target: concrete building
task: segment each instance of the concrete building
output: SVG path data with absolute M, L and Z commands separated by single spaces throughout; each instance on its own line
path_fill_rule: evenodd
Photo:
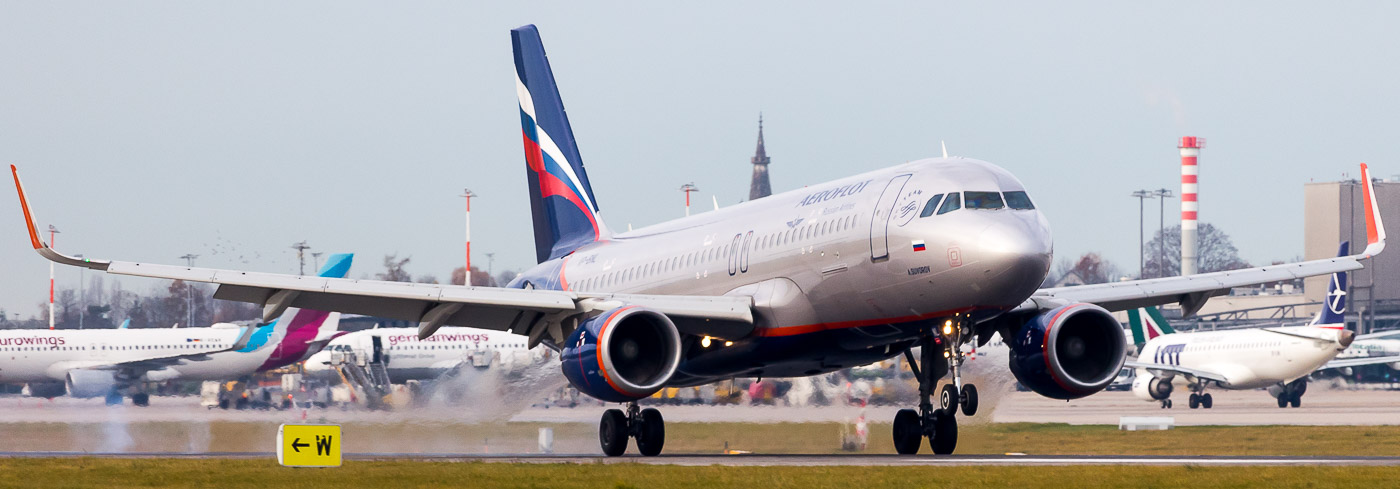
M 1364 317 L 1357 329 L 1362 333 L 1370 331 L 1377 325 L 1389 330 L 1394 322 L 1400 319 L 1400 248 L 1400 183 L 1377 180 L 1374 184 L 1377 202 L 1386 225 L 1386 234 L 1391 237 L 1389 247 L 1380 256 L 1364 262 L 1365 269 L 1350 272 L 1348 317 Z M 1304 259 L 1311 260 L 1335 256 L 1339 243 L 1345 239 L 1351 242 L 1351 253 L 1357 253 L 1366 246 L 1366 221 L 1362 181 L 1353 180 L 1338 182 L 1309 183 L 1304 186 Z M 1305 279 L 1305 296 L 1308 301 L 1321 301 L 1325 296 L 1329 278 L 1324 276 Z

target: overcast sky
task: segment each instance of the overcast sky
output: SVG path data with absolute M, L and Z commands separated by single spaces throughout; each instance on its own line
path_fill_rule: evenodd
M 295 273 L 294 242 L 305 240 L 317 251 L 358 253 L 352 277 L 375 273 L 388 252 L 410 257 L 409 272 L 446 279 L 463 258 L 462 188 L 473 189 L 474 259 L 481 265 L 495 252 L 494 270 L 528 268 L 534 261 L 508 30 L 530 22 L 539 26 L 601 208 L 612 229 L 650 224 L 683 215 L 682 183 L 695 182 L 699 200 L 733 204 L 747 195 L 758 112 L 763 111 L 775 193 L 933 155 L 944 140 L 952 154 L 995 162 L 1019 176 L 1054 227 L 1057 258 L 1099 251 L 1127 272 L 1137 270 L 1137 210 L 1133 189 L 1179 186 L 1178 136 L 1197 135 L 1209 140 L 1201 156 L 1201 219 L 1228 231 L 1245 259 L 1257 263 L 1302 255 L 1302 184 L 1357 175 L 1357 162 L 1371 162 L 1378 177 L 1400 173 L 1395 21 L 1400 4 L 1335 2 L 870 3 L 668 2 L 659 3 L 409 2 L 2 2 L 0 27 L 0 161 L 19 166 L 42 226 L 58 226 L 57 249 L 90 257 L 168 263 L 193 252 L 201 266 Z M 0 306 L 30 317 L 46 295 L 48 265 L 30 250 L 14 192 L 0 192 Z M 59 284 L 77 285 L 78 269 L 60 267 Z M 1177 224 L 1179 200 L 1168 201 L 1168 225 Z M 127 288 L 150 288 L 159 282 L 124 279 Z M 1157 227 L 1156 204 L 1149 201 L 1148 229 Z

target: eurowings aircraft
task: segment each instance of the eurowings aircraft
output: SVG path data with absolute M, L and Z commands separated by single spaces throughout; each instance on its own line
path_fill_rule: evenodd
M 529 359 L 528 337 L 475 328 L 443 327 L 430 337 L 420 339 L 414 328 L 376 328 L 348 333 L 332 341 L 323 349 L 306 360 L 304 367 L 306 374 L 322 377 L 335 377 L 332 362 L 334 356 L 353 353 L 365 358 L 373 358 L 377 353 L 384 362 L 391 383 L 399 384 L 411 380 L 432 380 L 456 369 L 478 367 L 484 368 L 494 364 L 512 366 L 519 360 Z
M 1162 408 L 1170 408 L 1173 384 L 1189 388 L 1188 406 L 1192 409 L 1213 407 L 1213 398 L 1206 390 L 1208 386 L 1231 390 L 1242 390 L 1264 388 L 1275 398 L 1279 407 L 1299 407 L 1307 385 L 1307 376 L 1316 370 L 1398 362 L 1400 356 L 1335 359 L 1356 337 L 1353 332 L 1346 329 L 1345 318 L 1347 284 L 1345 272 L 1335 272 L 1332 276 L 1324 306 L 1307 326 L 1273 327 L 1182 333 L 1176 333 L 1155 306 L 1129 311 L 1131 329 L 1139 348 L 1139 358 L 1125 363 L 1138 371 L 1131 390 L 1138 398 L 1161 403 Z M 1342 242 L 1338 257 L 1348 256 L 1348 242 Z
M 109 405 L 122 403 L 124 393 L 130 395 L 134 405 L 145 406 L 150 402 L 143 383 L 173 380 L 236 380 L 257 372 L 275 369 L 301 361 L 344 332 L 337 332 L 340 313 L 292 307 L 281 312 L 272 323 L 255 327 L 241 327 L 225 322 L 202 328 L 78 330 L 0 330 L 0 383 L 27 383 L 31 396 L 53 398 L 68 393 L 75 397 L 104 397 Z M 353 255 L 337 254 L 330 257 L 318 276 L 326 278 L 343 278 L 350 267 Z
M 1125 361 L 1123 330 L 1110 311 L 1177 302 L 1191 315 L 1209 299 L 1236 287 L 1356 269 L 1384 247 L 1384 235 L 1367 185 L 1368 247 L 1359 255 L 1198 275 L 1037 290 L 1052 263 L 1052 232 L 1022 183 L 1009 172 L 988 162 L 948 157 L 914 161 L 622 233 L 606 226 L 580 156 L 537 29 L 530 24 L 511 31 L 537 264 L 504 288 L 333 279 L 76 258 L 56 252 L 43 242 L 20 189 L 33 247 L 51 261 L 118 274 L 219 283 L 215 298 L 263 304 L 266 317 L 300 306 L 418 321 L 421 338 L 446 325 L 507 330 L 560 350 L 563 374 L 580 391 L 604 401 L 626 403 L 625 410 L 607 409 L 599 424 L 603 453 L 620 456 L 634 438 L 642 455 L 659 455 L 665 440 L 663 416 L 655 409 L 640 410 L 635 402 L 667 386 L 693 386 L 736 377 L 776 377 L 814 375 L 904 355 L 920 379 L 920 404 L 897 413 L 892 434 L 899 454 L 916 454 L 926 436 L 934 453 L 951 454 L 957 442 L 956 412 L 976 413 L 976 389 L 961 380 L 962 343 L 984 344 L 998 332 L 1010 349 L 1010 369 L 1023 385 L 1051 399 L 1074 399 L 1098 392 L 1112 382 Z M 933 401 L 938 380 L 951 373 L 952 382 Z

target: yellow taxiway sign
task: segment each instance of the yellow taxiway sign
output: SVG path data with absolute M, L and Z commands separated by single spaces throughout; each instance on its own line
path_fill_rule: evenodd
M 280 465 L 294 467 L 336 467 L 341 465 L 342 441 L 342 431 L 340 425 L 322 425 L 284 424 L 279 427 L 277 438 L 277 456 Z

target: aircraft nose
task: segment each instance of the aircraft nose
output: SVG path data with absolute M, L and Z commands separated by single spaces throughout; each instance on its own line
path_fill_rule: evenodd
M 1050 232 L 1041 219 L 1017 218 L 1000 220 L 986 227 L 978 237 L 978 249 L 991 290 L 999 291 L 1003 297 L 997 298 L 1003 302 L 1019 302 L 1039 288 L 1050 268 L 1052 259 L 1052 244 Z

